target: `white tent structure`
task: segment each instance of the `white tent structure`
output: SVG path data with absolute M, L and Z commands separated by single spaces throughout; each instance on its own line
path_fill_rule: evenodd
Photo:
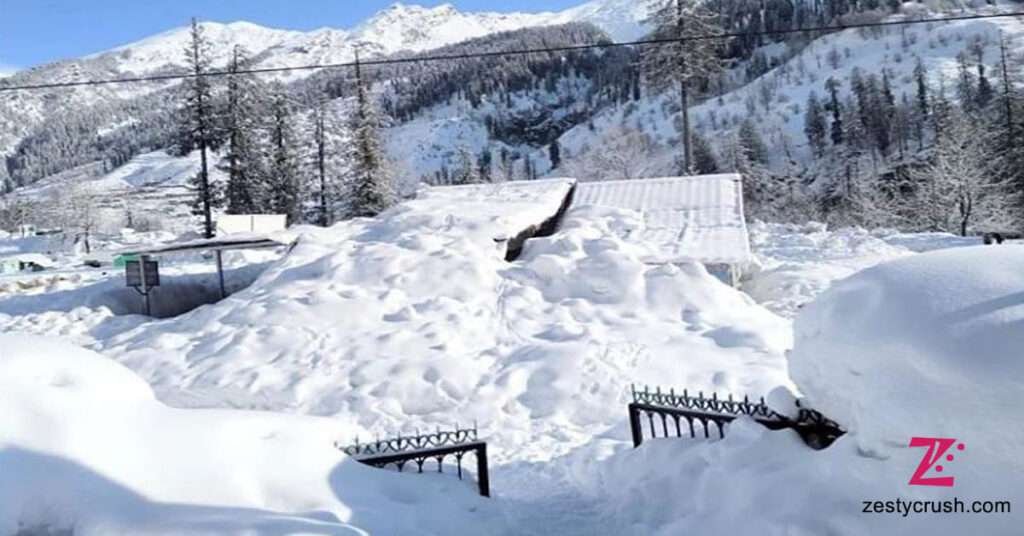
M 653 264 L 693 261 L 705 264 L 712 272 L 724 277 L 730 284 L 736 284 L 741 273 L 753 263 L 742 201 L 742 178 L 737 173 L 699 176 L 578 183 L 572 206 L 594 205 L 633 210 L 642 213 L 646 225 L 639 235 L 630 237 L 657 246 L 658 250 L 654 257 L 645 260 Z

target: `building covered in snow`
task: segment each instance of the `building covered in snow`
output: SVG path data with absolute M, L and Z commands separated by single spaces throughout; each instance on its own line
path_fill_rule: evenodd
M 56 263 L 49 257 L 45 255 L 37 253 L 21 253 L 17 254 L 0 256 L 0 274 L 12 274 L 22 272 L 36 272 L 41 271 L 55 267 Z
M 642 213 L 645 225 L 643 230 L 632 232 L 642 235 L 626 237 L 656 246 L 656 253 L 646 261 L 654 264 L 696 261 L 704 264 L 711 271 L 734 286 L 743 272 L 753 264 L 744 212 L 742 194 L 742 178 L 738 173 L 700 176 L 596 182 L 581 182 L 577 185 L 572 206 L 594 205 L 633 210 Z
M 592 205 L 636 211 L 641 214 L 644 224 L 641 229 L 624 231 L 625 239 L 640 242 L 654 251 L 644 262 L 652 264 L 699 262 L 727 283 L 735 285 L 744 271 L 753 264 L 743 206 L 741 176 L 736 174 L 592 182 L 583 182 L 564 178 L 489 184 L 423 187 L 409 206 L 429 204 L 439 213 L 486 215 L 492 237 L 509 261 L 517 259 L 528 239 L 555 233 L 564 215 L 572 208 Z

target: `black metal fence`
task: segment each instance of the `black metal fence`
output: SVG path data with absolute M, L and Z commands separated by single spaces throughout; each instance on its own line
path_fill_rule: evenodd
M 476 459 L 477 471 L 477 479 L 480 495 L 490 497 L 489 476 L 486 442 L 478 440 L 478 432 L 475 426 L 471 429 L 440 430 L 432 434 L 419 434 L 412 436 L 403 436 L 366 443 L 357 443 L 347 446 L 335 445 L 352 458 L 362 463 L 380 468 L 395 466 L 400 473 L 406 466 L 414 465 L 419 473 L 423 473 L 432 461 L 436 463 L 438 473 L 443 473 L 445 460 L 452 459 L 455 463 L 459 479 L 463 479 L 462 461 L 466 455 L 472 453 Z
M 845 433 L 839 425 L 816 411 L 800 407 L 796 418 L 781 415 L 768 407 L 763 398 L 755 402 L 746 397 L 741 400 L 733 399 L 732 395 L 722 400 L 715 394 L 706 399 L 701 391 L 693 397 L 685 389 L 681 395 L 672 390 L 664 392 L 659 388 L 653 391 L 646 387 L 641 391 L 632 386 L 632 401 L 629 405 L 629 420 L 634 447 L 642 445 L 646 431 L 648 438 L 669 437 L 682 437 L 687 433 L 692 439 L 699 436 L 724 438 L 726 425 L 740 416 L 747 416 L 771 430 L 794 429 L 808 445 L 815 449 L 824 449 Z

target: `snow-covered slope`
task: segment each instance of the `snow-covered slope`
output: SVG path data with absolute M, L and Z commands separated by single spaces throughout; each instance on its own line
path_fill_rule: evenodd
M 386 55 L 401 51 L 419 52 L 499 32 L 571 22 L 592 22 L 619 40 L 641 34 L 646 11 L 641 2 L 628 3 L 621 0 L 594 0 L 576 8 L 557 13 L 464 13 L 447 4 L 432 8 L 397 3 L 351 29 L 326 28 L 305 32 L 268 28 L 246 22 L 201 22 L 202 27 L 210 41 L 214 67 L 224 68 L 236 44 L 246 48 L 257 68 L 281 68 L 313 64 L 351 62 L 357 45 L 365 56 Z M 189 38 L 189 27 L 180 27 L 115 49 L 20 71 L 5 80 L 13 84 L 36 84 L 145 75 L 180 70 L 183 65 L 183 49 Z M 131 84 L 77 88 L 67 90 L 0 94 L 0 118 L 9 119 L 0 130 L 0 154 L 8 154 L 31 128 L 53 114 L 57 108 L 46 105 L 57 94 L 65 107 L 85 107 L 104 102 L 113 102 L 145 94 L 168 87 L 165 83 Z M 285 80 L 308 75 L 312 70 L 277 74 Z
M 397 3 L 350 29 L 323 28 L 307 32 L 269 28 L 243 21 L 227 23 L 200 22 L 210 42 L 214 66 L 225 66 L 235 45 L 244 47 L 257 61 L 255 67 L 279 67 L 352 60 L 355 46 L 370 48 L 367 52 L 385 55 L 401 51 L 423 51 L 481 36 L 529 27 L 589 21 L 606 31 L 613 39 L 628 39 L 643 33 L 647 9 L 642 2 L 627 2 L 623 0 L 593 0 L 585 4 L 559 13 L 484 12 L 476 13 L 461 12 L 449 3 L 432 8 Z M 70 61 L 31 69 L 35 76 L 44 76 L 52 81 L 63 81 L 63 77 L 91 64 L 107 64 L 120 73 L 142 74 L 182 65 L 182 51 L 190 38 L 188 27 L 179 27 L 139 41 Z
M 761 77 L 722 95 L 709 98 L 691 106 L 691 119 L 696 129 L 719 150 L 724 148 L 740 123 L 749 117 L 757 127 L 767 145 L 772 166 L 779 170 L 792 159 L 802 163 L 810 163 L 811 153 L 804 132 L 806 105 L 812 91 L 822 103 L 828 96 L 824 83 L 831 77 L 839 82 L 838 96 L 841 101 L 851 94 L 851 75 L 856 68 L 862 76 L 873 75 L 880 77 L 882 68 L 889 72 L 893 93 L 897 103 L 905 96 L 915 98 L 913 73 L 919 57 L 928 71 L 928 82 L 932 92 L 937 92 L 941 82 L 949 99 L 956 99 L 957 55 L 964 52 L 972 40 L 980 39 L 983 45 L 983 58 L 987 73 L 999 73 L 999 36 L 1006 38 L 1011 55 L 1024 53 L 1024 22 L 1015 17 L 984 20 L 963 21 L 882 28 L 877 31 L 848 30 L 819 37 L 795 53 L 786 52 L 786 45 L 772 44 L 762 53 L 787 59 Z M 660 149 L 654 157 L 656 173 L 666 173 L 674 167 L 679 144 L 677 95 L 673 93 L 646 95 L 643 99 L 601 112 L 590 123 L 578 125 L 563 135 L 560 142 L 565 151 L 578 156 L 608 143 L 602 136 L 619 128 L 635 129 L 647 134 Z M 933 12 L 928 17 L 938 18 L 964 14 Z M 990 14 L 1012 6 L 977 11 Z M 834 67 L 829 58 L 833 53 L 836 61 Z M 889 20 L 904 18 L 899 14 Z
M 68 344 L 42 338 L 0 334 L 0 495 L 0 533 L 101 535 L 124 534 L 367 534 L 453 534 L 454 530 L 486 535 L 485 512 L 489 507 L 469 483 L 446 477 L 409 479 L 397 473 L 373 470 L 348 458 L 333 445 L 344 433 L 333 420 L 238 411 L 172 409 L 158 402 L 147 384 L 130 371 L 108 359 Z

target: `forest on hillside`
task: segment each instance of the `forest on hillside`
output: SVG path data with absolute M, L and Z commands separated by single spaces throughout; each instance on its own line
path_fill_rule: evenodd
M 750 218 L 783 221 L 819 220 L 840 225 L 887 226 L 966 233 L 981 229 L 1019 228 L 1024 214 L 1024 142 L 1024 59 L 1004 36 L 981 32 L 941 33 L 939 24 L 857 30 L 860 39 L 886 47 L 885 62 L 871 67 L 853 66 L 855 52 L 840 43 L 821 48 L 839 33 L 793 31 L 801 28 L 870 24 L 896 15 L 908 19 L 942 16 L 923 4 L 886 1 L 711 1 L 687 11 L 688 29 L 678 24 L 675 2 L 661 2 L 662 20 L 652 11 L 653 36 L 718 33 L 731 35 L 704 48 L 706 69 L 680 70 L 677 62 L 701 47 L 601 47 L 559 52 L 473 57 L 469 54 L 611 42 L 601 29 L 578 23 L 505 32 L 419 54 L 399 53 L 394 64 L 327 70 L 288 82 L 245 73 L 252 60 L 245 49 L 233 49 L 227 76 L 205 77 L 201 144 L 190 120 L 196 86 L 188 81 L 122 99 L 73 108 L 33 126 L 0 167 L 0 181 L 8 195 L 52 176 L 80 168 L 106 174 L 143 153 L 162 149 L 184 156 L 201 147 L 210 151 L 210 165 L 230 177 L 225 184 L 195 182 L 198 213 L 202 204 L 236 213 L 259 209 L 286 212 L 293 220 L 325 224 L 366 211 L 351 210 L 358 165 L 371 149 L 389 197 L 407 193 L 393 183 L 396 174 L 416 173 L 415 180 L 446 184 L 528 179 L 569 173 L 585 180 L 732 171 L 744 174 L 747 211 Z M 437 109 L 462 114 L 478 125 L 486 138 L 470 144 L 439 139 L 437 167 L 412 171 L 398 168 L 382 142 L 390 129 L 427 120 Z M 922 51 L 956 49 L 956 75 L 930 68 Z M 372 112 L 373 129 L 371 147 L 360 147 L 361 115 Z M 651 133 L 657 123 L 670 124 L 673 135 Z M 687 115 L 679 101 L 680 81 L 685 93 Z M 191 59 L 197 74 L 211 67 Z M 587 142 L 567 147 L 567 140 L 580 138 Z M 772 125 L 800 123 L 796 130 Z M 808 95 L 791 88 L 811 86 Z

